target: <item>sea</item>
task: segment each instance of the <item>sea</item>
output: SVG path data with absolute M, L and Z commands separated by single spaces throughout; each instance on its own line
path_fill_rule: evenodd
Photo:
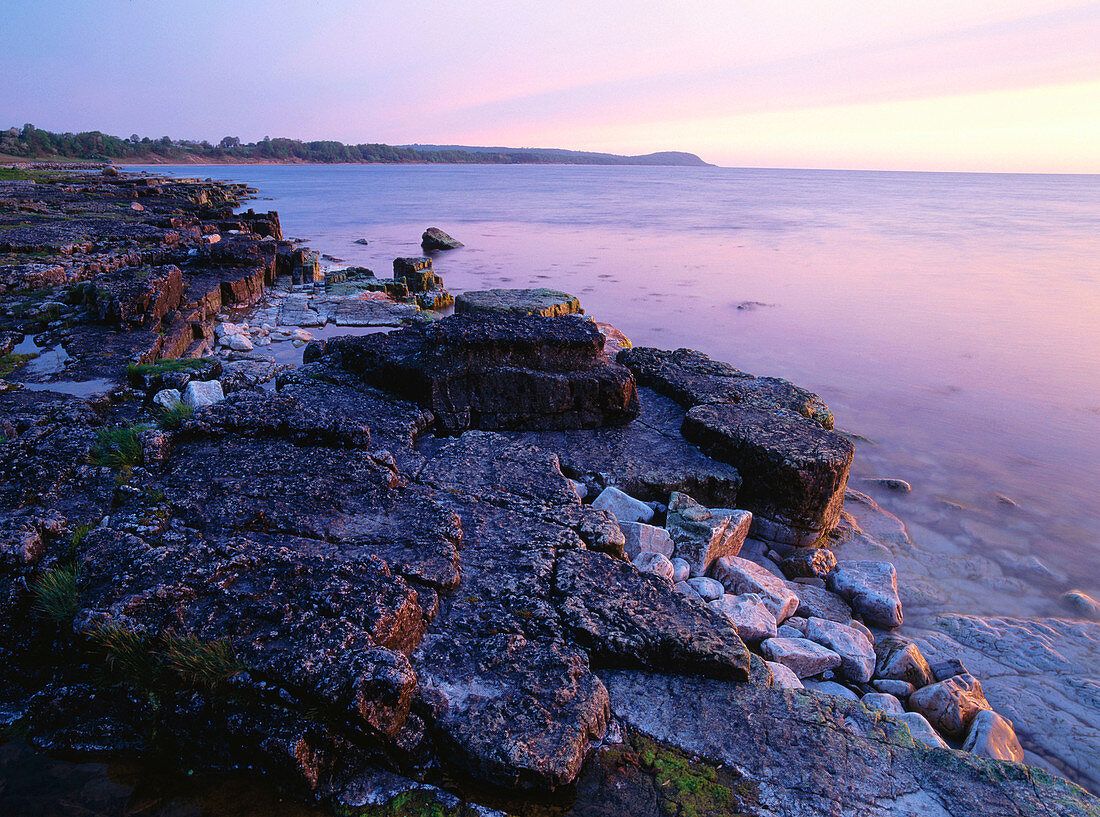
M 365 266 L 388 278 L 395 257 L 421 254 L 420 235 L 437 225 L 466 244 L 435 256 L 435 269 L 451 292 L 502 287 L 553 287 L 579 296 L 586 313 L 623 331 L 636 346 L 691 347 L 753 374 L 784 377 L 823 396 L 857 449 L 850 484 L 900 519 L 915 547 L 927 552 L 928 579 L 953 589 L 929 606 L 906 609 L 907 624 L 945 611 L 994 616 L 1071 616 L 1060 597 L 1068 587 L 1100 594 L 1100 176 L 883 172 L 722 168 L 524 165 L 249 166 L 131 168 L 155 173 L 245 182 L 260 192 L 246 207 L 278 210 L 284 232 L 345 265 Z M 141 765 L 46 762 L 17 740 L 0 746 L 1 801 L 37 814 L 305 815 L 317 812 L 283 800 L 260 780 L 179 778 Z M 1006 565 L 1036 565 L 1016 591 L 1005 592 Z M 877 480 L 905 480 L 911 491 L 892 490 Z M 960 586 L 959 564 L 971 571 Z

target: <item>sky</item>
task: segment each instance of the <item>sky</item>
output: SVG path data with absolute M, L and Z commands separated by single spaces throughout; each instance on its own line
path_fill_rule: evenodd
M 32 124 L 53 131 L 99 130 L 113 134 L 217 140 L 229 134 L 250 142 L 266 136 L 368 142 L 558 147 L 634 154 L 663 150 L 693 151 L 712 163 L 731 166 L 1100 173 L 1100 4 L 1053 0 L 675 0 L 539 0 L 469 0 L 465 2 L 298 0 L 0 0 L 0 126 Z

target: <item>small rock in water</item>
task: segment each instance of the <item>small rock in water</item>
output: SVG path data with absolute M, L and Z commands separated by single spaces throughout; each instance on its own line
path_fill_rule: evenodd
M 649 572 L 663 577 L 672 582 L 674 574 L 674 568 L 671 561 L 664 554 L 649 552 L 641 552 L 633 561 L 634 565 L 644 572 Z
M 176 389 L 163 389 L 154 396 L 152 402 L 163 409 L 168 410 L 173 409 L 181 403 L 181 392 Z
M 912 489 L 911 485 L 904 480 L 892 478 L 868 478 L 862 480 L 863 483 L 877 485 L 901 493 L 910 493 Z
M 985 698 L 980 682 L 969 674 L 963 674 L 916 690 L 910 697 L 908 703 L 911 709 L 924 715 L 936 729 L 946 735 L 954 737 L 961 736 L 979 711 L 991 708 Z
M 1011 721 L 991 710 L 982 710 L 975 715 L 962 749 L 977 755 L 1006 761 L 1024 762 L 1024 754 Z
M 1084 618 L 1095 621 L 1100 621 L 1100 603 L 1084 592 L 1079 590 L 1071 590 L 1063 595 L 1062 599 L 1064 604 L 1076 614 Z
M 650 506 L 630 496 L 612 485 L 603 490 L 593 502 L 592 507 L 610 512 L 619 522 L 640 522 L 649 523 L 655 514 Z
M 625 542 L 625 551 L 628 557 L 632 559 L 640 553 L 645 552 L 661 553 L 669 557 L 673 556 L 674 548 L 673 543 L 667 531 L 663 528 L 639 522 L 619 521 L 619 527 L 623 534 Z M 598 507 L 594 502 L 592 507 Z M 610 508 L 604 508 L 613 512 Z
M 921 742 L 930 747 L 948 749 L 948 745 L 932 726 L 924 716 L 916 712 L 907 712 L 893 717 L 906 723 L 914 740 Z
M 438 250 L 448 250 L 463 247 L 464 245 L 437 227 L 430 227 L 423 233 L 421 244 L 422 248 L 427 251 Z
M 364 238 L 359 238 L 354 241 L 354 243 L 361 245 L 366 246 L 369 244 L 368 240 Z
M 877 692 L 879 693 L 867 693 L 859 700 L 867 706 L 880 710 L 888 715 L 899 715 L 904 714 L 905 710 L 900 700 L 891 694 Z
M 804 688 L 823 694 L 831 695 L 855 701 L 860 700 L 858 695 L 854 692 L 841 684 L 831 681 L 804 681 Z
M 849 602 L 855 611 L 874 624 L 891 629 L 901 626 L 903 621 L 902 606 L 898 595 L 896 569 L 889 562 L 863 561 L 841 561 L 828 578 L 828 588 Z
M 1000 502 L 1011 507 L 1017 507 L 1018 503 L 1010 497 L 1004 494 L 1000 493 L 996 493 L 995 495 L 999 502 Z
M 775 687 L 783 689 L 804 689 L 803 683 L 791 669 L 780 663 L 767 661 L 765 662 L 773 674 Z
M 777 631 L 774 617 L 759 595 L 749 594 L 737 596 L 726 594 L 721 598 L 710 603 L 721 612 L 734 624 L 741 639 L 748 643 L 755 643 L 767 639 L 774 639 Z
M 182 396 L 182 402 L 186 405 L 196 408 L 212 405 L 224 399 L 224 395 L 221 383 L 215 379 L 211 381 L 199 382 L 193 381 L 189 382 Z
M 761 643 L 761 652 L 767 660 L 784 664 L 797 674 L 799 678 L 806 678 L 840 666 L 841 662 L 840 655 L 816 643 L 803 638 L 770 638 Z

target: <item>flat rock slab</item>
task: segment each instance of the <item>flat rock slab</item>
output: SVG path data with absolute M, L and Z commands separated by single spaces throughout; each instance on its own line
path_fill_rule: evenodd
M 638 382 L 672 398 L 688 409 L 700 404 L 717 403 L 741 403 L 788 410 L 812 420 L 828 430 L 833 427 L 833 414 L 818 396 L 783 379 L 771 377 L 758 377 L 742 371 L 727 363 L 711 360 L 707 355 L 691 349 L 663 350 L 647 347 L 636 347 L 622 352 L 620 361 L 634 372 Z
M 455 312 L 461 314 L 484 315 L 538 315 L 548 317 L 583 313 L 580 302 L 575 296 L 557 290 L 545 288 L 534 289 L 497 289 L 468 291 L 455 296 Z
M 683 435 L 711 457 L 735 466 L 744 480 L 737 505 L 754 512 L 754 537 L 797 545 L 808 544 L 835 527 L 840 515 L 854 448 L 850 440 L 792 412 L 749 405 L 723 405 L 698 405 L 687 412 L 682 427 Z
M 625 367 L 609 362 L 602 352 L 603 337 L 593 323 L 574 317 L 482 317 L 452 315 L 426 327 L 412 327 L 382 335 L 335 338 L 326 344 L 322 357 L 360 376 L 364 382 L 417 402 L 434 413 L 439 431 L 450 432 L 471 428 L 502 429 L 592 428 L 627 423 L 637 415 L 638 405 L 633 377 Z
M 1100 811 L 1100 801 L 1063 780 L 1037 769 L 981 758 L 962 752 L 931 752 L 913 741 L 904 725 L 856 702 L 829 696 L 704 679 L 626 671 L 601 673 L 610 694 L 613 714 L 626 725 L 693 754 L 734 766 L 759 787 L 759 798 L 767 813 L 810 816 L 879 817 L 885 814 L 931 817 L 1015 817 L 1025 814 L 1037 817 L 1086 817 Z
M 587 551 L 568 551 L 558 558 L 555 591 L 564 623 L 602 664 L 632 665 L 676 673 L 698 674 L 714 678 L 747 680 L 749 672 L 749 653 L 731 622 L 704 603 L 675 591 L 670 584 L 606 555 Z

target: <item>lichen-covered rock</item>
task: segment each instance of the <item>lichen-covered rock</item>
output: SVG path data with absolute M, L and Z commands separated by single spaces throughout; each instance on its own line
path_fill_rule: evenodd
M 749 655 L 734 626 L 723 616 L 702 603 L 674 591 L 671 585 L 606 556 L 585 551 L 569 551 L 559 557 L 555 582 L 558 605 L 567 627 L 581 638 L 596 658 L 616 664 L 632 664 L 668 672 L 698 673 L 710 677 L 745 680 L 748 676 Z
M 224 393 L 220 382 L 216 380 L 209 381 L 192 381 L 187 384 L 182 396 L 182 403 L 193 408 L 200 408 L 213 405 L 224 399 Z
M 496 429 L 558 429 L 589 428 L 627 423 L 639 413 L 636 389 L 630 370 L 609 361 L 602 353 L 603 337 L 593 323 L 574 317 L 479 317 L 455 314 L 426 327 L 412 327 L 385 334 L 335 338 L 327 342 L 323 356 L 360 376 L 365 383 L 415 401 L 433 413 L 440 431 L 455 431 L 471 428 Z
M 795 550 L 780 562 L 780 566 L 787 579 L 808 578 L 819 578 L 823 579 L 835 568 L 837 561 L 835 554 L 830 550 L 822 548 L 800 548 Z
M 675 544 L 675 554 L 689 563 L 691 576 L 704 576 L 720 557 L 736 557 L 742 548 L 752 522 L 752 515 L 746 511 L 707 508 L 683 493 L 673 492 L 669 500 L 666 527 Z
M 791 412 L 748 405 L 704 404 L 691 409 L 685 414 L 682 435 L 712 457 L 737 467 L 743 481 L 737 504 L 754 513 L 753 535 L 758 538 L 798 545 L 811 544 L 835 527 L 840 515 L 854 448 L 850 440 Z
M 584 313 L 579 300 L 574 296 L 561 291 L 544 288 L 535 289 L 497 289 L 468 291 L 457 295 L 455 302 L 455 312 L 459 314 L 490 315 L 538 315 L 548 317 Z

